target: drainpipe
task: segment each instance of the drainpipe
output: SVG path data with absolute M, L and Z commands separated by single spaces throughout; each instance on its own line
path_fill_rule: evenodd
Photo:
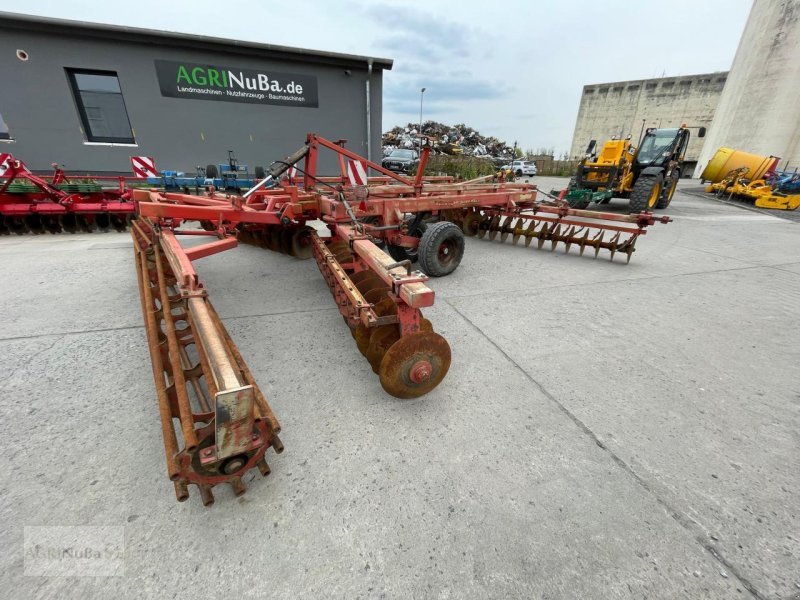
M 373 62 L 372 58 L 367 58 L 367 64 L 366 95 L 366 116 L 367 122 L 366 121 L 367 142 L 367 157 L 369 161 L 372 161 L 371 145 L 371 95 L 370 87 Z

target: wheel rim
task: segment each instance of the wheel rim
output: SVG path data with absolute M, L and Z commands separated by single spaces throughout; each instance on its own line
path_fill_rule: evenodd
M 648 206 L 651 208 L 655 206 L 659 198 L 662 186 L 660 183 L 656 183 L 652 188 L 650 196 L 648 200 Z
M 671 200 L 676 190 L 677 185 L 678 181 L 677 179 L 674 179 L 670 187 L 669 192 L 667 198 L 669 200 Z
M 456 260 L 457 248 L 456 240 L 451 238 L 444 241 L 440 244 L 437 253 L 439 263 L 443 266 L 449 266 Z

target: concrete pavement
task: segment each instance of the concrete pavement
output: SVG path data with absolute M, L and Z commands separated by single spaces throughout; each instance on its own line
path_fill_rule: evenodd
M 796 372 L 800 357 L 800 224 L 679 192 L 668 211 L 676 222 L 650 228 L 630 263 L 469 239 L 464 260 L 454 275 L 432 281 L 438 303 L 425 314 L 453 348 L 453 363 L 445 382 L 423 399 L 402 402 L 387 396 L 355 346 L 314 264 L 246 246 L 197 263 L 217 307 L 283 426 L 284 454 L 270 457 L 270 477 L 251 476 L 245 497 L 220 487 L 214 507 L 204 508 L 194 490 L 188 503 L 177 503 L 168 480 L 128 236 L 117 233 L 0 238 L 0 271 L 3 280 L 0 385 L 5 406 L 0 429 L 6 456 L 0 467 L 6 485 L 0 494 L 1 588 L 20 598 L 108 597 L 377 598 L 800 598 L 800 379 Z M 25 576 L 24 526 L 99 525 L 125 528 L 124 576 L 90 578 Z M 563 181 L 535 178 L 546 191 Z M 614 201 L 609 209 L 624 212 L 624 201 Z

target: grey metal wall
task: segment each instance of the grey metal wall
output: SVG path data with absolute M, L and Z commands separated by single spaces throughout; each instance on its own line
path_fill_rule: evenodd
M 73 171 L 110 172 L 130 172 L 130 155 L 154 156 L 158 168 L 191 171 L 197 166 L 225 162 L 228 149 L 235 150 L 241 164 L 265 166 L 302 146 L 307 132 L 315 132 L 332 139 L 346 138 L 350 149 L 366 156 L 366 92 L 367 64 L 361 69 L 302 62 L 269 60 L 239 52 L 217 52 L 160 45 L 94 39 L 35 32 L 4 31 L 0 38 L 0 71 L 3 75 L 0 90 L 0 113 L 8 126 L 13 142 L 0 142 L 0 152 L 11 152 L 34 170 L 47 170 L 54 161 Z M 155 59 L 217 64 L 234 67 L 266 69 L 318 77 L 319 108 L 309 108 L 161 97 L 154 64 Z M 87 144 L 65 68 L 116 71 L 138 147 Z M 375 69 L 371 81 L 371 122 L 372 158 L 380 158 L 382 94 L 382 70 Z M 322 160 L 320 169 L 332 173 L 337 168 L 335 160 Z M 27 52 L 27 62 L 16 57 L 18 48 Z

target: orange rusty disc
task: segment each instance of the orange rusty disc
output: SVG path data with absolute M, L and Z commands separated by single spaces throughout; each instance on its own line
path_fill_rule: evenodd
M 366 292 L 363 295 L 365 299 L 368 303 L 377 305 L 379 303 L 384 299 L 386 299 L 386 295 L 390 288 L 384 285 L 383 287 L 377 287 Z
M 374 311 L 379 317 L 382 316 L 392 315 L 397 313 L 397 305 L 394 300 L 387 296 L 376 304 Z
M 372 278 L 364 279 L 360 282 L 356 286 L 363 296 L 373 289 L 387 289 L 386 285 L 381 279 L 377 278 L 373 279 Z
M 350 279 L 354 285 L 358 286 L 361 281 L 374 278 L 380 278 L 374 272 L 369 269 L 366 269 L 361 271 L 356 272 L 349 276 Z
M 424 331 L 402 336 L 387 350 L 380 364 L 379 373 L 381 385 L 388 394 L 403 399 L 416 398 L 427 393 L 436 387 L 446 375 L 451 362 L 451 351 L 448 343 L 443 337 L 435 333 Z
M 474 237 L 478 232 L 481 219 L 481 215 L 473 210 L 466 213 L 463 219 L 462 226 L 462 230 L 466 237 Z
M 400 337 L 399 327 L 395 324 L 374 327 L 371 334 L 367 351 L 365 355 L 375 373 L 379 373 L 379 368 L 386 352 Z
M 354 334 L 354 338 L 357 346 L 362 355 L 366 356 L 367 348 L 368 350 L 372 330 L 359 322 L 355 329 L 353 330 Z
M 301 260 L 310 259 L 313 255 L 312 239 L 311 237 L 312 229 L 306 226 L 293 230 L 290 242 L 291 250 L 290 254 Z

